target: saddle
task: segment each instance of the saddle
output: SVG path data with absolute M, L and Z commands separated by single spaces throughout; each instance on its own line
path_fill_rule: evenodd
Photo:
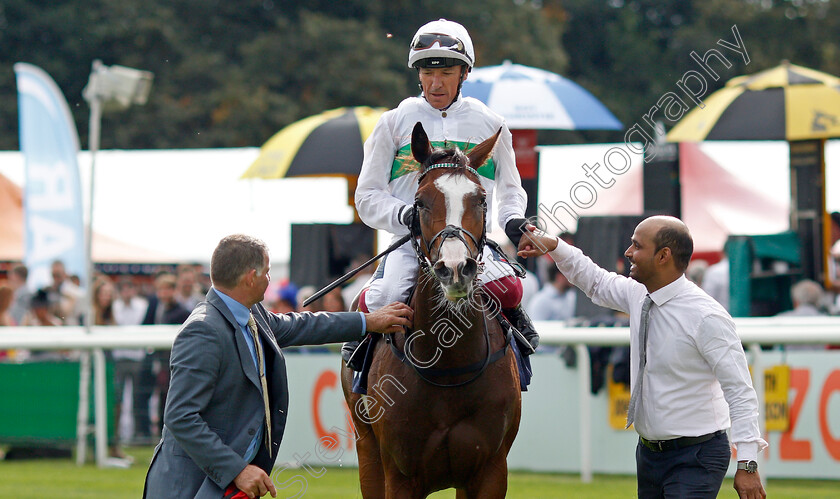
M 367 394 L 367 375 L 373 358 L 374 346 L 382 335 L 376 335 L 368 334 L 345 358 L 347 364 L 354 372 L 353 393 Z M 526 392 L 532 376 L 530 361 L 527 355 L 523 355 L 522 351 L 531 351 L 531 346 L 523 343 L 524 337 L 520 334 L 513 334 L 514 327 L 503 313 L 498 313 L 495 317 L 505 332 L 506 340 L 506 349 L 508 345 L 514 350 L 520 377 L 520 389 Z M 517 277 L 521 278 L 525 276 L 525 270 L 516 260 L 509 257 L 497 242 L 487 238 L 486 244 L 499 262 L 509 265 Z M 366 290 L 362 290 L 358 299 L 359 303 L 352 307 L 358 309 L 363 308 L 363 297 Z M 407 303 L 410 303 L 416 287 L 416 282 L 408 294 Z M 352 343 L 344 345 L 352 348 Z M 511 342 L 511 336 L 515 340 Z
M 508 347 L 513 350 L 519 374 L 521 392 L 526 391 L 532 377 L 532 370 L 529 356 L 523 355 L 522 351 L 524 347 L 519 344 L 522 340 L 511 332 L 515 328 L 503 314 L 499 313 L 495 317 L 505 332 L 505 347 L 488 358 L 484 366 L 467 366 L 462 372 L 436 373 L 434 369 L 425 369 L 426 374 L 418 373 L 426 381 L 432 383 L 426 376 L 465 374 L 469 372 L 470 368 L 481 368 L 486 367 L 487 362 L 491 363 L 505 355 Z M 352 392 L 367 395 L 368 375 L 372 362 L 376 344 L 384 335 L 367 334 L 352 353 L 347 363 L 353 370 Z M 390 343 L 392 351 L 405 363 L 410 363 L 396 348 L 390 338 L 384 338 Z M 361 368 L 356 370 L 352 367 L 357 366 Z M 413 288 L 408 300 L 413 293 Z

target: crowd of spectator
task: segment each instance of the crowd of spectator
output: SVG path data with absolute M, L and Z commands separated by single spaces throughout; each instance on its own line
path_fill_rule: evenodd
M 114 277 L 99 273 L 95 274 L 92 286 L 92 324 L 99 326 L 134 326 L 146 324 L 182 324 L 196 304 L 203 299 L 209 284 L 203 271 L 191 265 L 182 265 L 173 270 L 161 270 L 154 277 L 129 275 Z M 136 349 L 113 349 L 105 353 L 113 365 L 113 404 L 115 432 L 108 449 L 111 457 L 130 459 L 120 448 L 123 443 L 152 445 L 160 434 L 169 374 L 168 351 Z M 0 279 L 0 326 L 48 326 L 81 325 L 85 323 L 86 290 L 80 286 L 78 277 L 67 275 L 64 264 L 60 260 L 51 264 L 52 283 L 34 291 L 27 288 L 28 268 L 18 263 L 7 272 L 5 280 Z M 0 351 L 0 359 L 16 362 L 31 360 L 76 360 L 79 352 L 31 352 L 23 350 Z
M 183 323 L 197 303 L 203 300 L 210 284 L 206 271 L 199 266 L 182 265 L 173 270 L 159 271 L 154 277 L 125 275 L 121 276 L 95 275 L 93 283 L 92 319 L 95 325 L 124 326 Z M 114 349 L 106 353 L 113 366 L 115 438 L 110 444 L 110 456 L 129 459 L 120 448 L 124 444 L 153 444 L 160 435 L 169 377 L 169 352 L 165 350 Z M 80 287 L 78 277 L 67 275 L 63 262 L 55 261 L 51 268 L 52 282 L 43 288 L 32 290 L 27 287 L 28 269 L 22 264 L 14 265 L 0 281 L 0 326 L 56 326 L 85 324 L 85 289 Z M 626 325 L 626 318 L 610 314 L 599 317 L 581 317 L 576 313 L 578 300 L 585 299 L 557 268 L 547 260 L 538 262 L 536 272 L 529 272 L 523 283 L 524 293 L 522 304 L 535 321 L 562 321 L 578 325 Z M 299 287 L 286 279 L 279 279 L 269 287 L 265 297 L 265 306 L 277 313 L 344 311 L 355 305 L 355 299 L 373 273 L 376 265 L 371 265 L 348 282 L 306 305 L 302 304 L 318 290 L 312 286 Z M 840 314 L 840 241 L 833 247 L 829 271 L 837 287 L 826 289 L 818 283 L 807 279 L 795 283 L 790 290 L 793 307 L 778 316 L 811 316 Z M 693 260 L 686 273 L 688 277 L 726 307 L 728 303 L 728 262 L 724 259 L 710 266 L 703 260 Z M 603 387 L 605 368 L 609 363 L 615 366 L 613 377 L 617 381 L 626 381 L 627 348 L 590 348 L 594 393 Z M 40 358 L 74 360 L 78 354 L 73 352 L 49 353 L 19 351 L 0 351 L 0 360 L 19 362 Z M 573 349 L 559 349 L 559 353 L 569 365 L 575 362 Z M 324 350 L 325 346 L 305 349 L 291 349 L 289 353 L 304 353 Z M 360 255 L 347 269 L 353 269 L 368 259 L 370 255 Z M 538 351 L 556 353 L 558 349 L 543 345 Z M 572 234 L 563 234 L 567 241 L 572 241 Z

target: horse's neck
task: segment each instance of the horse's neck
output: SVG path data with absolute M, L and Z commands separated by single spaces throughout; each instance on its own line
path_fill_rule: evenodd
M 485 329 L 488 325 L 484 312 L 478 303 L 464 303 L 458 307 L 446 306 L 438 295 L 438 283 L 433 279 L 424 279 L 421 272 L 413 300 L 414 314 L 413 340 L 411 347 L 412 352 L 419 359 L 430 359 L 438 355 L 440 360 L 435 367 L 451 367 L 451 365 L 463 365 L 465 360 L 472 362 L 486 354 L 487 344 Z

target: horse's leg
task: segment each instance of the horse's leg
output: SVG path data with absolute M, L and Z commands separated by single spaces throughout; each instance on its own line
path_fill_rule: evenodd
M 421 489 L 415 481 L 403 475 L 392 461 L 386 458 L 386 462 L 383 463 L 386 477 L 385 486 L 386 493 L 385 495 L 386 499 L 422 499 L 427 497 L 428 493 Z
M 352 370 L 342 365 L 341 373 L 342 387 L 350 412 L 356 435 L 356 444 L 359 467 L 359 476 L 361 492 L 364 499 L 385 499 L 385 478 L 377 439 L 370 425 L 356 413 L 357 402 L 361 399 L 361 395 L 352 392 Z
M 501 450 L 475 474 L 467 486 L 465 496 L 457 495 L 459 499 L 462 497 L 472 499 L 501 499 L 505 498 L 507 489 L 507 473 L 506 452 Z

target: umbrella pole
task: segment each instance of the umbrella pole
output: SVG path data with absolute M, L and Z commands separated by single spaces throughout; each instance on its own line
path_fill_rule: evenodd
M 804 277 L 827 285 L 829 281 L 827 261 L 830 241 L 830 222 L 825 209 L 825 162 L 824 151 L 825 139 L 815 139 L 811 140 L 790 141 L 790 187 L 791 193 L 790 228 L 798 234 L 801 247 L 801 265 Z

